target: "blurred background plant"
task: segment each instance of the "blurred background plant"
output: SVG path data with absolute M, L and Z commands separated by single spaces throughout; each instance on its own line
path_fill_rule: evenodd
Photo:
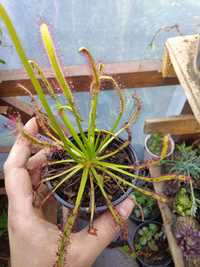
M 0 27 L 0 46 L 3 47 L 8 47 L 8 45 L 4 42 L 3 35 L 3 31 Z M 5 59 L 4 61 L 1 57 L 0 59 L 0 64 L 6 64 Z

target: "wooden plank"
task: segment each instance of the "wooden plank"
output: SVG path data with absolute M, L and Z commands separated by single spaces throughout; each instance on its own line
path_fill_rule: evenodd
M 27 103 L 26 103 L 15 97 L 1 97 L 0 100 L 0 105 L 6 105 L 10 107 L 11 109 L 12 110 L 7 110 L 7 113 L 2 115 L 8 116 L 14 112 L 19 112 L 21 116 L 22 122 L 25 123 L 31 118 L 34 114 L 32 107 Z
M 174 116 L 156 119 L 147 119 L 144 124 L 144 133 L 149 134 L 157 132 L 165 134 L 169 133 L 173 135 L 180 135 L 195 134 L 200 133 L 200 125 L 193 115 L 181 115 L 177 116 Z
M 7 115 L 9 107 L 7 106 L 0 106 L 0 114 L 3 115 Z
M 161 71 L 162 66 L 161 61 L 157 60 L 141 60 L 137 61 L 124 62 L 107 64 L 106 63 L 104 69 L 106 74 L 113 76 L 120 83 L 123 88 L 130 88 L 149 87 L 153 86 L 174 85 L 179 83 L 176 77 L 170 78 L 163 78 Z M 28 78 L 26 73 L 22 70 L 2 70 L 0 73 L 0 96 L 6 97 L 7 96 L 14 96 L 25 95 L 25 92 L 20 88 L 16 86 L 20 83 L 29 89 L 33 93 L 35 93 L 33 86 Z M 86 65 L 77 65 L 73 66 L 62 67 L 66 78 L 72 84 L 75 91 L 88 91 L 91 78 L 91 73 L 89 67 Z M 55 82 L 54 76 L 53 72 L 49 69 L 44 69 L 44 72 L 49 81 Z M 102 89 L 112 89 L 111 83 L 102 83 Z
M 0 146 L 0 153 L 9 153 L 11 149 L 11 146 Z
M 158 202 L 158 205 L 160 209 L 163 221 L 163 224 L 165 229 L 165 233 L 167 237 L 170 251 L 173 259 L 174 265 L 176 267 L 185 267 L 185 266 L 182 253 L 176 242 L 176 240 L 172 232 L 173 222 L 173 217 L 172 213 L 169 208 L 168 205 L 160 202 Z M 161 172 L 160 167 L 157 167 L 153 166 L 155 167 L 150 167 L 150 173 L 152 177 L 157 177 L 161 175 Z M 163 183 L 154 183 L 154 186 L 155 192 L 163 194 Z
M 198 44 L 198 35 L 193 35 L 189 36 L 184 36 L 172 38 L 169 38 L 166 43 L 166 47 L 169 54 L 170 59 L 175 71 L 178 78 L 184 90 L 192 110 L 197 120 L 200 122 L 200 75 L 196 74 L 194 66 L 194 61 L 196 57 L 197 48 Z
M 176 73 L 175 72 L 172 64 L 170 60 L 169 54 L 166 48 L 164 51 L 163 61 L 162 70 L 162 74 L 164 78 L 171 77 L 176 77 Z
M 192 110 L 189 104 L 188 100 L 186 100 L 181 111 L 181 114 L 193 114 Z

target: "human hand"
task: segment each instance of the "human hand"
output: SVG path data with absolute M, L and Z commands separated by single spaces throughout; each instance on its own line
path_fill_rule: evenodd
M 46 157 L 48 152 L 44 150 L 39 151 L 38 153 L 31 157 L 31 144 L 27 139 L 19 135 L 4 165 L 5 181 L 6 189 L 8 196 L 9 205 L 8 210 L 8 225 L 10 245 L 11 255 L 11 263 L 12 267 L 53 267 L 55 263 L 59 237 L 61 233 L 56 224 L 51 223 L 45 215 L 45 210 L 37 208 L 33 205 L 33 187 L 38 183 L 42 166 L 46 163 L 47 159 Z M 88 234 L 88 227 L 77 233 L 72 233 L 71 238 L 71 243 L 67 251 L 66 260 L 66 265 L 72 267 L 87 267 L 92 265 L 96 258 L 102 251 L 113 239 L 119 231 L 119 226 L 116 225 L 110 213 L 106 212 L 94 221 L 94 226 L 98 229 L 97 236 Z M 130 214 L 134 205 L 131 199 L 128 198 L 116 207 L 121 216 L 126 220 Z M 26 131 L 34 135 L 38 133 L 38 126 L 34 117 L 25 126 Z M 55 210 L 55 201 L 50 200 L 50 208 Z

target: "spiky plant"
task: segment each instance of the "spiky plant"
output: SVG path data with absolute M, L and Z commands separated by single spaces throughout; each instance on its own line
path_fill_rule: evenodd
M 0 4 L 0 16 L 6 26 L 17 52 L 26 71 L 32 83 L 37 95 L 46 114 L 43 113 L 35 100 L 34 96 L 25 88 L 21 86 L 31 96 L 35 110 L 36 119 L 42 131 L 47 137 L 45 141 L 29 134 L 22 128 L 20 128 L 21 133 L 34 143 L 42 147 L 49 147 L 53 149 L 57 148 L 67 152 L 68 158 L 63 160 L 51 162 L 50 165 L 68 164 L 69 162 L 71 167 L 56 175 L 46 177 L 40 182 L 43 183 L 56 179 L 60 179 L 56 186 L 51 190 L 54 192 L 60 188 L 67 181 L 73 179 L 74 175 L 81 172 L 80 183 L 73 208 L 66 222 L 58 249 L 58 256 L 55 265 L 60 267 L 64 265 L 66 247 L 69 242 L 70 235 L 81 204 L 86 187 L 89 183 L 90 201 L 90 233 L 95 232 L 93 225 L 93 219 L 95 212 L 95 187 L 98 187 L 116 223 L 121 226 L 123 222 L 113 205 L 105 189 L 104 184 L 106 179 L 112 180 L 121 187 L 126 186 L 152 197 L 160 201 L 167 201 L 166 197 L 138 187 L 130 180 L 139 179 L 150 182 L 157 182 L 175 179 L 185 180 L 184 176 L 171 174 L 159 177 L 149 178 L 135 174 L 133 170 L 145 168 L 148 165 L 157 163 L 159 161 L 150 161 L 141 165 L 142 166 L 127 164 L 125 165 L 112 163 L 108 160 L 127 147 L 131 143 L 130 132 L 130 127 L 136 120 L 139 115 L 141 107 L 140 99 L 135 95 L 133 97 L 135 101 L 135 106 L 127 122 L 119 129 L 120 122 L 125 110 L 125 102 L 124 97 L 117 82 L 112 77 L 105 74 L 104 73 L 102 64 L 96 65 L 89 51 L 85 48 L 80 48 L 80 52 L 86 57 L 92 72 L 92 80 L 90 86 L 91 101 L 88 122 L 88 131 L 86 134 L 83 129 L 81 116 L 75 103 L 73 95 L 62 71 L 59 61 L 55 52 L 54 44 L 48 29 L 47 25 L 43 23 L 40 28 L 43 43 L 53 70 L 55 74 L 55 78 L 66 100 L 66 105 L 61 103 L 56 93 L 55 89 L 45 76 L 38 64 L 34 61 L 28 60 L 17 33 L 4 7 Z M 105 80 L 112 83 L 119 97 L 120 109 L 117 117 L 113 125 L 110 130 L 98 129 L 96 123 L 97 104 L 101 85 Z M 124 131 L 128 131 L 129 139 L 116 149 L 108 153 L 105 152 L 109 145 Z M 57 114 L 54 113 L 46 98 L 44 87 L 51 97 L 56 103 Z M 160 158 L 163 159 L 167 153 L 168 135 L 163 140 L 163 147 Z M 78 129 L 78 134 L 68 115 L 65 110 L 70 110 L 75 119 Z M 60 117 L 64 130 L 56 117 L 56 116 Z M 66 134 L 66 130 L 68 130 L 74 141 Z M 105 138 L 100 138 L 103 133 Z M 125 176 L 131 179 L 124 179 Z

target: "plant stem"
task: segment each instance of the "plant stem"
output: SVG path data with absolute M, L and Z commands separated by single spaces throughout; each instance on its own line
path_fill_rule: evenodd
M 58 256 L 57 263 L 58 267 L 64 267 L 65 255 L 65 248 L 67 247 L 67 243 L 69 240 L 70 235 L 76 218 L 77 216 L 78 210 L 80 206 L 85 188 L 88 177 L 88 174 L 89 168 L 85 167 L 87 168 L 83 169 L 83 172 L 79 189 L 77 196 L 75 205 L 71 214 L 70 214 L 66 224 L 65 225 L 62 237 L 61 236 L 61 241 L 59 245 L 58 252 Z
M 133 183 L 129 182 L 126 180 L 113 173 L 109 171 L 106 168 L 98 167 L 97 168 L 106 173 L 112 177 L 114 177 L 114 178 L 119 180 L 122 184 L 126 185 L 141 193 L 154 198 L 155 199 L 164 203 L 168 202 L 167 201 L 167 198 L 154 192 L 145 190 L 140 187 L 135 186 Z
M 84 141 L 85 137 L 81 124 L 81 120 L 80 115 L 75 105 L 72 93 L 68 84 L 66 81 L 59 62 L 55 52 L 55 49 L 53 41 L 49 32 L 48 27 L 47 25 L 43 23 L 40 27 L 40 30 L 43 42 L 52 67 L 55 73 L 58 82 L 62 90 L 64 95 L 68 101 L 69 105 L 72 109 L 74 116 L 75 116 L 79 131 Z M 68 122 L 68 127 L 70 124 L 70 129 L 72 130 L 73 126 L 67 118 L 64 120 Z M 80 143 L 82 141 L 81 140 L 76 133 L 75 136 L 78 141 L 78 138 Z
M 0 16 L 7 28 L 9 34 L 13 42 L 19 57 L 20 58 L 29 77 L 37 93 L 42 104 L 46 111 L 51 122 L 53 127 L 56 129 L 57 133 L 65 146 L 65 147 L 68 151 L 68 143 L 63 132 L 54 116 L 46 99 L 43 91 L 28 61 L 24 50 L 21 44 L 20 40 L 12 22 L 2 4 L 0 4 Z
M 165 175 L 158 177 L 145 177 L 138 175 L 125 171 L 122 169 L 116 167 L 115 164 L 110 163 L 108 162 L 104 162 L 98 161 L 97 164 L 104 167 L 108 168 L 123 174 L 136 179 L 145 181 L 150 182 L 156 182 L 167 181 L 171 180 L 178 179 L 182 181 L 184 181 L 186 180 L 186 176 L 180 175 L 172 175 L 174 174 L 169 175 Z
M 114 208 L 112 203 L 108 197 L 108 196 L 105 190 L 103 185 L 102 184 L 101 179 L 97 172 L 96 172 L 95 168 L 91 168 L 91 170 L 96 180 L 97 184 L 101 191 L 101 192 L 105 199 L 108 207 L 116 223 L 121 226 L 122 222 L 121 218 L 120 216 Z

